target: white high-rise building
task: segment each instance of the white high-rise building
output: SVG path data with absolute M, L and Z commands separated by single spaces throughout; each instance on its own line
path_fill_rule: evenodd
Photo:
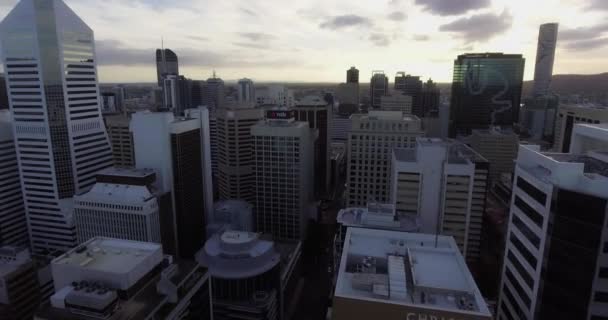
M 10 121 L 10 114 L 8 110 L 0 110 L 0 246 L 8 245 L 29 247 L 29 243 L 27 223 L 20 180 L 17 156 L 13 134 L 12 125 Z
M 463 255 L 470 262 L 476 262 L 480 255 L 482 220 L 485 209 L 486 196 L 488 185 L 488 161 L 469 147 L 459 142 L 425 138 L 418 138 L 416 149 L 395 149 L 392 160 L 391 197 L 399 215 L 419 218 L 422 233 L 437 233 L 454 237 Z
M 256 91 L 256 101 L 257 105 L 269 105 L 289 108 L 295 106 L 295 100 L 293 90 L 288 89 L 285 85 L 273 84 L 265 87 L 261 88 Z
M 535 70 L 533 96 L 543 96 L 548 95 L 553 74 L 553 69 L 557 44 L 558 31 L 559 25 L 556 23 L 548 23 L 540 26 Z
M 380 109 L 384 111 L 399 111 L 404 113 L 402 114 L 412 114 L 412 110 L 413 104 L 412 96 L 400 94 L 395 94 L 393 95 L 385 95 L 381 97 Z
M 498 308 L 497 319 L 608 319 L 608 230 L 606 226 L 608 220 L 608 149 L 578 149 L 581 153 L 542 153 L 539 146 L 521 145 L 517 158 L 506 240 L 506 245 Z M 601 126 L 587 126 L 586 135 L 598 141 L 608 142 L 608 130 Z
M 356 114 L 351 117 L 352 127 L 349 133 L 348 156 L 350 162 L 347 169 L 347 207 L 365 207 L 370 202 L 385 203 L 389 201 L 390 191 L 391 156 L 394 148 L 414 148 L 416 144 L 416 138 L 424 135 L 419 117 L 406 115 L 401 112 L 395 111 L 372 111 L 368 114 Z
M 83 243 L 92 238 L 99 236 L 120 239 L 147 242 L 161 243 L 160 214 L 159 215 L 160 206 L 153 186 L 156 176 L 152 169 L 144 170 L 115 168 L 111 168 L 98 173 L 97 182 L 89 192 L 74 197 L 74 217 L 79 243 Z
M 306 227 L 313 203 L 314 169 L 314 143 L 318 135 L 318 131 L 310 128 L 308 122 L 295 122 L 295 111 L 275 110 L 267 112 L 267 120 L 261 121 L 250 129 L 254 140 L 254 147 L 255 205 L 257 228 L 257 232 L 270 234 L 277 240 L 303 240 L 306 235 Z
M 608 107 L 584 104 L 572 105 L 567 105 L 561 104 L 559 108 L 555 123 L 555 128 L 554 151 L 567 153 L 570 152 L 570 148 L 573 129 L 575 124 L 581 123 L 586 124 L 593 124 L 608 123 Z
M 102 120 L 99 101 L 93 31 L 61 0 L 21 0 L 6 17 L 0 27 L 4 68 L 7 75 L 7 84 L 19 159 L 20 172 L 30 230 L 31 244 L 35 253 L 57 250 L 64 251 L 76 245 L 76 234 L 72 219 L 72 196 L 88 191 L 95 182 L 96 173 L 113 165 L 111 148 Z
M 244 78 L 238 81 L 238 102 L 240 103 L 255 104 L 256 100 L 256 93 L 254 84 L 251 79 Z

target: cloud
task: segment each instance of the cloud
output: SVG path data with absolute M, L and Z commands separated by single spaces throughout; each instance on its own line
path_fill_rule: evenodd
M 388 36 L 384 34 L 378 33 L 373 33 L 369 36 L 369 40 L 377 46 L 385 47 L 389 45 L 390 45 L 390 40 Z
M 491 4 L 491 0 L 416 0 L 415 4 L 423 6 L 423 10 L 427 11 L 433 14 L 437 14 L 442 16 L 457 15 L 463 14 L 469 11 L 474 10 L 485 8 L 489 7 Z
M 589 39 L 569 42 L 566 44 L 566 48 L 571 51 L 586 51 L 604 47 L 608 45 L 608 37 L 602 37 L 604 38 Z
M 257 17 L 259 15 L 256 12 L 250 9 L 241 7 L 239 10 L 240 12 L 253 17 Z
M 394 12 L 393 12 L 388 15 L 388 19 L 394 21 L 398 21 L 398 22 L 406 20 L 407 16 L 406 14 L 400 11 L 396 11 Z
M 601 34 L 608 31 L 608 23 L 604 23 L 599 25 L 587 27 L 583 27 L 568 29 L 559 30 L 558 37 L 560 41 L 571 41 L 589 39 L 595 38 L 601 36 Z
M 233 46 L 234 45 L 241 47 L 256 49 L 270 49 L 270 47 L 268 45 L 255 43 L 245 42 L 233 42 Z
M 178 56 L 179 60 L 180 66 L 191 67 L 219 67 L 236 68 L 275 67 L 283 67 L 292 66 L 298 64 L 302 65 L 302 61 L 274 59 L 270 60 L 264 59 L 254 56 L 250 57 L 244 56 L 236 56 L 224 53 L 203 50 L 182 48 L 174 50 Z M 155 66 L 155 48 L 143 49 L 127 47 L 124 43 L 114 40 L 98 40 L 96 43 L 96 49 L 99 66 Z
M 372 22 L 367 18 L 356 15 L 351 14 L 347 15 L 334 16 L 330 18 L 324 22 L 320 24 L 320 28 L 325 29 L 335 30 L 357 26 L 372 26 Z
M 427 35 L 415 35 L 411 38 L 415 41 L 429 41 L 430 39 L 431 38 Z
M 200 41 L 207 41 L 210 39 L 205 37 L 193 35 L 190 35 L 185 37 L 191 40 Z
M 268 41 L 276 39 L 276 36 L 268 34 L 263 33 L 249 32 L 247 33 L 239 33 L 239 36 L 248 40 L 253 41 Z
M 446 32 L 458 33 L 467 43 L 476 42 L 483 42 L 492 38 L 493 37 L 506 31 L 512 26 L 513 18 L 507 10 L 504 10 L 502 14 L 498 15 L 487 13 L 475 15 L 458 19 L 450 23 L 446 24 L 440 26 L 439 31 Z
M 588 9 L 595 9 L 604 10 L 608 10 L 608 1 L 604 0 L 591 0 L 591 2 L 588 7 Z

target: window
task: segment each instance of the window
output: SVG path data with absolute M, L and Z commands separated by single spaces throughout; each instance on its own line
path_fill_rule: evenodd
M 532 278 L 524 268 L 523 266 L 512 252 L 509 249 L 507 256 L 508 259 L 515 268 L 520 276 L 525 281 L 529 288 L 533 289 L 534 284 Z
M 543 224 L 543 219 L 542 215 L 529 205 L 523 201 L 520 197 L 516 195 L 514 203 L 517 208 L 521 211 L 531 220 L 541 228 L 542 228 Z
M 598 291 L 594 293 L 594 301 L 604 303 L 608 303 L 608 292 Z
M 540 248 L 540 238 L 523 222 L 520 218 L 513 214 L 512 219 L 513 225 L 515 225 L 518 229 L 536 248 Z
M 547 196 L 546 194 L 525 180 L 518 176 L 517 181 L 517 186 L 524 191 L 531 197 L 537 201 L 544 206 L 546 204 Z
M 537 260 L 534 256 L 524 245 L 512 232 L 510 235 L 510 241 L 520 253 L 532 267 L 534 270 L 537 266 L 538 261 Z

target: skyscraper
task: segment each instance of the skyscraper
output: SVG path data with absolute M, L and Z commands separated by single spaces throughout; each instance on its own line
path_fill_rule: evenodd
M 95 182 L 95 176 L 98 171 L 112 166 L 112 152 L 100 113 L 93 31 L 61 0 L 21 0 L 2 22 L 1 32 L 4 67 L 8 75 L 9 95 L 20 166 L 20 173 L 30 229 L 31 244 L 35 254 L 54 250 L 63 251 L 76 245 L 76 234 L 71 216 L 73 195 L 88 191 Z
M 255 142 L 254 146 L 255 204 L 257 232 L 271 234 L 275 240 L 303 240 L 306 236 L 306 229 L 313 202 L 314 167 L 313 152 L 313 144 L 318 134 L 316 129 L 310 129 L 308 122 L 295 122 L 295 111 L 277 110 L 267 111 L 267 120 L 261 121 L 250 129 Z
M 254 139 L 251 133 L 251 129 L 259 120 L 263 119 L 263 110 L 250 107 L 239 107 L 233 105 L 225 108 L 218 109 L 216 114 L 217 118 L 218 162 L 218 177 L 219 199 L 224 200 L 239 199 L 244 200 L 250 203 L 254 203 L 255 197 L 255 176 L 253 171 L 253 167 L 255 163 L 253 152 L 254 144 Z
M 396 111 L 370 111 L 369 115 L 356 114 L 351 117 L 352 126 L 349 133 L 348 148 L 348 158 L 350 162 L 347 169 L 347 206 L 352 207 L 365 207 L 370 202 L 387 203 L 390 198 L 391 157 L 393 148 L 414 148 L 416 144 L 416 138 L 424 135 L 419 118 Z
M 419 77 L 415 76 L 408 75 L 404 72 L 398 72 L 395 78 L 395 82 L 394 87 L 395 91 L 400 92 L 404 95 L 411 96 L 412 102 L 411 114 L 415 115 L 421 118 L 425 116 L 425 113 L 422 107 L 422 96 L 423 84 Z
M 546 153 L 540 152 L 540 146 L 521 145 L 517 159 L 507 234 L 507 238 L 497 314 L 499 319 L 604 319 L 608 317 L 608 310 L 604 307 L 608 301 L 608 285 L 606 281 L 608 270 L 607 254 L 608 250 L 606 221 L 608 209 L 608 159 L 604 149 L 591 149 L 578 154 Z M 588 126 L 595 140 L 608 142 L 605 128 Z
M 172 50 L 168 49 L 157 49 L 156 52 L 157 76 L 158 80 L 158 86 L 163 88 L 163 80 L 165 76 L 170 75 L 179 75 L 178 57 Z
M 9 109 L 8 95 L 7 93 L 6 82 L 6 78 L 4 74 L 0 74 L 0 110 L 5 109 Z
M 516 159 L 519 146 L 519 137 L 516 133 L 509 129 L 502 129 L 498 127 L 494 127 L 487 130 L 473 130 L 468 142 L 472 149 L 488 160 L 490 164 L 489 175 L 493 182 L 498 182 L 502 174 L 507 174 L 512 175 L 514 170 L 514 162 Z
M 168 75 L 163 78 L 163 108 L 166 110 L 171 111 L 178 116 L 183 114 L 184 110 L 191 108 L 193 100 L 192 98 L 193 92 L 193 87 L 192 80 L 188 79 L 180 75 Z
M 196 119 L 176 119 L 172 113 L 137 113 L 133 115 L 131 125 L 135 144 L 136 164 L 138 169 L 154 169 L 157 175 L 156 187 L 161 196 L 161 219 L 163 248 L 171 254 L 175 254 L 181 258 L 192 258 L 204 241 L 205 213 L 203 173 L 201 145 L 200 120 Z
M 430 234 L 439 233 L 454 238 L 463 255 L 469 263 L 475 263 L 479 259 L 482 227 L 482 218 L 485 211 L 485 205 L 488 182 L 488 171 L 490 164 L 485 158 L 464 144 L 448 140 L 425 138 L 417 138 L 417 149 L 395 149 L 392 156 L 391 197 L 399 215 L 418 218 L 421 223 L 421 232 Z
M 210 108 L 210 110 L 218 109 L 224 107 L 225 94 L 225 90 L 224 81 L 220 78 L 216 77 L 215 71 L 212 78 L 207 79 L 205 88 L 206 88 L 202 105 L 205 105 Z
M 10 115 L 8 110 L 0 110 L 0 164 L 0 182 L 0 218 L 0 247 L 5 245 L 29 247 L 29 242 L 27 220 L 20 180 L 17 155 L 13 133 L 12 125 L 9 119 Z
M 241 103 L 255 104 L 256 100 L 256 96 L 254 82 L 250 79 L 245 78 L 238 81 L 238 102 Z
M 427 117 L 429 112 L 438 111 L 440 103 L 440 91 L 436 84 L 430 78 L 423 86 L 421 96 L 422 94 L 421 102 L 423 114 L 423 117 Z
M 523 81 L 525 59 L 521 55 L 497 53 L 481 53 L 479 54 L 467 54 L 458 56 L 454 63 L 454 71 L 452 87 L 451 112 L 450 111 L 451 125 L 450 136 L 454 137 L 460 134 L 469 135 L 473 129 L 487 129 L 491 125 L 511 126 L 518 121 Z
M 39 283 L 36 272 L 37 272 L 35 264 L 32 260 L 28 249 L 12 246 L 1 246 L 0 251 L 0 290 L 0 319 L 7 320 L 16 320 L 31 319 L 41 300 Z
M 535 69 L 534 82 L 533 96 L 537 97 L 548 95 L 553 73 L 553 69 L 557 43 L 558 30 L 559 26 L 557 23 L 548 23 L 540 26 L 538 41 L 537 53 Z
M 110 115 L 104 117 L 106 128 L 112 147 L 112 151 L 115 167 L 131 167 L 135 166 L 135 158 L 133 140 L 133 135 L 130 129 L 130 118 L 126 115 Z
M 358 84 L 359 82 L 359 70 L 357 69 L 354 66 L 347 70 L 347 79 L 346 83 L 354 83 Z
M 374 71 L 371 78 L 370 83 L 370 104 L 372 108 L 377 109 L 381 108 L 381 100 L 382 96 L 389 94 L 389 81 L 383 71 Z

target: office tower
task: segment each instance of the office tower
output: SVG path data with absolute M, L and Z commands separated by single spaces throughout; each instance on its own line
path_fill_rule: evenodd
M 219 174 L 218 155 L 219 151 L 218 140 L 218 131 L 217 110 L 210 109 L 209 112 L 209 120 L 210 142 L 211 162 L 212 172 L 213 194 L 213 199 L 216 200 L 219 198 L 219 185 L 218 180 Z
M 212 284 L 213 310 L 214 320 L 248 319 L 255 320 L 279 320 L 288 318 L 287 311 L 295 302 L 290 299 L 291 293 L 289 289 L 293 284 L 298 282 L 297 271 L 301 252 L 301 243 L 276 243 L 272 241 L 261 239 L 259 234 L 240 231 L 226 231 L 215 235 L 208 240 L 203 248 L 197 255 L 197 261 L 209 269 Z
M 240 103 L 255 104 L 256 100 L 256 96 L 254 82 L 250 79 L 245 78 L 239 80 L 237 85 L 238 87 L 238 102 Z
M 332 316 L 336 320 L 366 320 L 380 317 L 384 320 L 423 319 L 438 319 L 489 320 L 493 317 L 452 237 L 369 229 L 348 228 L 334 294 Z
M 203 196 L 205 208 L 204 209 L 208 217 L 213 211 L 214 196 L 213 195 L 213 175 L 211 141 L 210 115 L 208 107 L 199 107 L 197 108 L 185 110 L 185 118 L 194 119 L 198 120 L 200 128 L 201 155 L 201 159 L 203 179 Z
M 400 112 L 378 111 L 370 111 L 368 115 L 356 114 L 351 117 L 352 129 L 349 134 L 348 147 L 348 156 L 349 162 L 347 176 L 347 207 L 365 207 L 368 202 L 387 203 L 390 198 L 391 157 L 393 148 L 414 148 L 416 144 L 416 138 L 425 135 L 421 128 L 421 120 L 414 116 L 404 115 Z
M 394 95 L 385 95 L 381 97 L 381 105 L 380 109 L 383 111 L 398 111 L 404 114 L 412 114 L 412 96 L 404 95 L 398 93 Z
M 329 191 L 330 189 L 330 197 L 334 197 L 338 195 L 342 196 L 346 179 L 346 156 L 347 150 L 345 142 L 332 142 L 330 146 L 331 152 L 330 159 L 330 163 L 331 163 L 329 172 L 330 178 Z
M 163 107 L 165 110 L 174 112 L 178 116 L 183 114 L 184 110 L 192 108 L 192 81 L 180 75 L 168 75 L 163 78 Z
M 518 121 L 523 81 L 525 59 L 521 55 L 497 53 L 461 54 L 454 62 L 454 70 L 452 88 L 451 109 L 450 113 L 451 127 L 450 137 L 454 137 L 458 135 L 469 135 L 473 129 L 486 129 L 490 126 L 511 126 Z
M 422 96 L 423 84 L 419 77 L 415 76 L 407 75 L 403 72 L 398 72 L 395 78 L 395 82 L 394 87 L 396 93 L 401 93 L 404 95 L 410 96 L 412 99 L 412 109 L 410 113 L 417 116 L 421 118 L 425 116 L 426 112 L 422 107 Z
M 348 229 L 353 228 L 384 230 L 407 232 L 416 233 L 420 231 L 420 222 L 418 218 L 413 216 L 398 215 L 394 205 L 390 204 L 368 203 L 366 208 L 347 208 L 339 211 L 336 220 L 338 227 L 333 241 L 334 247 L 334 270 L 339 267 L 345 240 Z
M 102 120 L 99 103 L 93 31 L 61 0 L 44 1 L 32 0 L 21 0 L 2 22 L 1 31 L 4 67 L 8 75 L 9 97 L 19 158 L 20 174 L 30 229 L 30 239 L 34 254 L 54 250 L 63 251 L 76 245 L 76 234 L 71 217 L 72 195 L 87 192 L 95 182 L 95 173 L 113 165 L 111 147 Z
M 440 102 L 440 91 L 436 84 L 430 79 L 422 86 L 421 97 L 421 109 L 424 117 L 426 117 L 428 114 L 430 112 L 439 110 Z
M 35 265 L 30 256 L 29 250 L 22 247 L 8 246 L 2 246 L 0 250 L 0 319 L 7 320 L 13 320 L 32 319 L 35 311 L 39 305 L 41 300 Z
M 566 105 L 562 104 L 559 107 L 555 125 L 554 151 L 567 153 L 570 152 L 570 148 L 572 133 L 575 124 L 581 123 L 596 124 L 608 122 L 608 107 L 589 105 Z
M 372 77 L 370 81 L 370 101 L 371 99 L 370 105 L 372 108 L 377 109 L 381 107 L 381 100 L 382 96 L 389 94 L 389 81 L 383 71 L 373 71 Z
M 28 228 L 24 203 L 20 180 L 19 170 L 12 125 L 10 121 L 10 114 L 8 110 L 0 110 L 0 164 L 0 203 L 0 246 L 8 246 L 6 245 L 29 247 Z
M 598 132 L 608 129 L 608 124 L 578 124 L 574 126 L 571 142 L 570 153 L 581 154 L 591 150 L 608 150 L 608 140 L 604 139 L 600 136 L 598 136 Z
M 193 261 L 175 259 L 170 256 L 163 256 L 162 247 L 158 244 L 100 237 L 96 237 L 56 258 L 51 263 L 52 274 L 56 293 L 51 298 L 51 305 L 41 308 L 35 315 L 35 319 L 46 320 L 66 319 L 77 320 L 100 319 L 161 319 L 172 320 L 183 319 L 186 314 L 192 319 L 206 320 L 211 318 L 209 276 L 207 270 Z
M 255 176 L 253 170 L 255 162 L 253 154 L 254 143 L 254 139 L 251 133 L 251 129 L 259 120 L 263 119 L 263 110 L 250 107 L 241 107 L 232 105 L 216 111 L 217 123 L 218 171 L 218 177 L 219 199 L 223 200 L 238 199 L 244 200 L 250 203 L 255 203 Z
M 119 112 L 120 112 L 120 110 L 117 105 L 117 98 L 115 94 L 116 93 L 107 92 L 103 92 L 101 95 L 101 110 L 103 114 L 113 114 Z
M 489 176 L 492 181 L 499 181 L 502 174 L 512 175 L 514 170 L 514 163 L 517 158 L 517 154 L 519 146 L 519 136 L 510 129 L 502 129 L 499 127 L 493 127 L 488 130 L 473 130 L 472 134 L 468 139 L 468 144 L 478 153 L 490 162 Z
M 559 25 L 556 23 L 547 23 L 540 26 L 538 41 L 537 53 L 535 69 L 534 82 L 533 96 L 544 96 L 549 94 L 550 86 L 553 74 L 553 69 L 557 44 L 558 29 Z
M 354 66 L 347 70 L 347 83 L 354 83 L 358 84 L 359 82 L 359 70 L 357 69 Z
M 348 142 L 349 134 L 352 128 L 352 122 L 350 116 L 346 117 L 342 116 L 337 116 L 333 115 L 332 118 L 332 122 L 330 130 L 331 130 L 331 142 Z
M 280 107 L 289 108 L 294 106 L 295 102 L 293 91 L 289 89 L 284 85 L 277 84 L 273 84 L 260 88 L 256 89 L 256 104 L 259 106 L 263 106 Z
M 235 231 L 254 232 L 253 206 L 245 201 L 239 200 L 227 200 L 216 202 L 214 205 L 212 215 L 208 221 L 213 221 L 207 224 L 207 232 L 208 238 L 218 233 L 225 231 Z
M 338 85 L 337 94 L 337 98 L 340 104 L 340 108 L 349 108 L 354 110 L 351 113 L 357 112 L 359 105 L 359 83 L 342 83 Z
M 329 191 L 330 167 L 331 141 L 329 131 L 329 126 L 332 121 L 333 115 L 331 107 L 322 99 L 316 96 L 306 96 L 296 102 L 296 106 L 294 108 L 296 121 L 308 122 L 310 128 L 318 130 L 319 135 L 315 147 L 315 165 L 314 169 L 315 175 L 315 194 L 324 199 Z
M 206 92 L 206 81 L 200 80 L 193 80 L 192 83 L 192 89 L 191 93 L 192 103 L 192 107 L 194 107 L 205 106 L 205 102 L 206 102 L 205 98 Z
M 0 110 L 7 109 L 9 109 L 9 104 L 7 91 L 6 84 L 6 78 L 4 74 L 0 73 Z
M 161 243 L 161 237 L 159 203 L 153 185 L 156 179 L 156 175 L 152 169 L 145 170 L 131 169 L 111 168 L 100 172 L 97 176 L 97 182 L 90 191 L 74 197 L 74 219 L 79 243 L 83 243 L 94 237 L 100 236 L 128 240 L 147 242 Z
M 608 209 L 608 161 L 605 150 L 589 150 L 583 154 L 542 153 L 539 146 L 521 145 L 516 165 L 505 256 L 500 290 L 498 319 L 600 319 L 608 317 L 606 308 L 608 288 L 605 281 L 608 264 L 605 259 L 607 250 L 606 213 Z M 597 127 L 594 134 L 597 140 L 608 141 L 605 128 Z
M 168 49 L 157 49 L 156 52 L 157 77 L 158 81 L 158 86 L 163 88 L 163 80 L 166 76 L 171 75 L 179 75 L 178 57 L 172 50 Z
M 168 112 L 160 113 L 133 113 L 131 125 L 135 144 L 136 164 L 137 169 L 153 169 L 157 176 L 156 186 L 161 198 L 161 235 L 163 242 L 163 248 L 169 253 L 185 259 L 192 258 L 205 241 L 205 204 L 202 162 L 200 120 L 196 119 L 176 119 L 173 114 Z
M 133 135 L 130 129 L 130 118 L 126 115 L 109 115 L 104 117 L 105 126 L 109 137 L 112 148 L 112 153 L 115 167 L 131 167 L 135 166 L 135 159 L 133 139 Z
M 314 162 L 313 157 L 314 143 L 318 135 L 318 131 L 310 128 L 308 122 L 295 122 L 295 111 L 277 110 L 267 111 L 266 121 L 261 121 L 250 129 L 254 142 L 253 154 L 254 156 L 255 194 L 256 230 L 262 233 L 271 234 L 275 240 L 303 240 L 306 236 L 307 223 L 313 206 Z
M 225 106 L 225 90 L 224 81 L 220 78 L 216 77 L 215 71 L 212 78 L 207 79 L 205 88 L 206 88 L 202 105 L 206 106 L 212 110 L 221 108 Z
M 441 233 L 442 235 L 454 237 L 458 246 L 468 262 L 475 263 L 479 257 L 483 214 L 485 210 L 486 195 L 488 186 L 488 170 L 490 165 L 486 159 L 467 146 L 459 142 L 438 139 L 418 138 L 416 150 L 395 149 L 392 157 L 391 194 L 398 214 L 420 218 L 422 233 Z

